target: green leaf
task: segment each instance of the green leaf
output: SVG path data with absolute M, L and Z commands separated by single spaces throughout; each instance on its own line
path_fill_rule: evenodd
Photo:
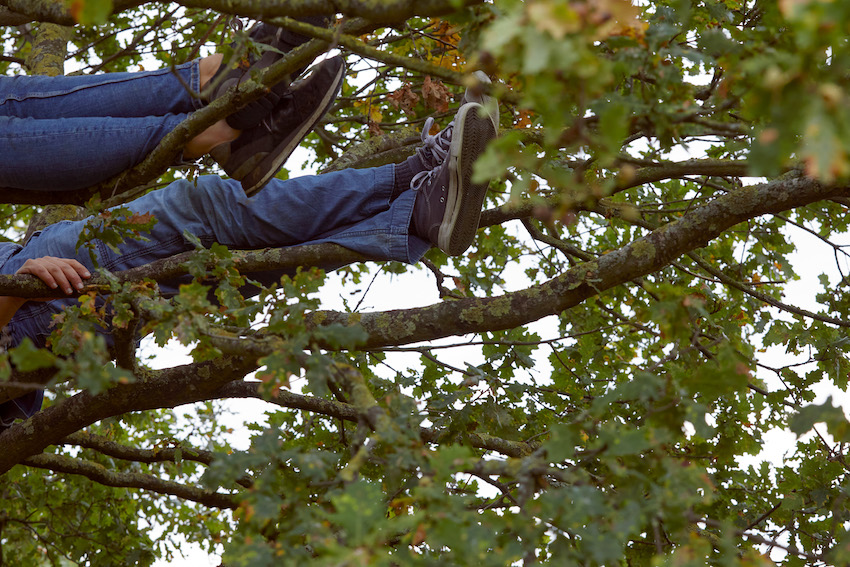
M 16 347 L 9 351 L 11 359 L 14 365 L 19 371 L 28 372 L 44 368 L 48 368 L 54 366 L 56 358 L 49 350 L 36 348 L 32 341 L 27 337 Z
M 113 0 L 65 0 L 73 18 L 80 24 L 86 26 L 104 24 L 113 11 Z
M 811 404 L 800 409 L 790 420 L 789 427 L 794 433 L 800 436 L 812 430 L 817 423 L 825 423 L 829 432 L 837 442 L 850 442 L 850 423 L 847 419 L 842 409 L 833 405 L 831 396 L 822 404 Z

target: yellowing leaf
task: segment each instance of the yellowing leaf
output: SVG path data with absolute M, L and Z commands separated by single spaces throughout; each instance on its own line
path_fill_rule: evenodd
M 567 5 L 563 3 L 547 2 L 540 2 L 529 5 L 527 10 L 529 18 L 536 28 L 549 33 L 556 39 L 563 39 L 568 33 L 572 33 L 580 30 L 582 26 L 579 15 Z
M 380 122 L 382 119 L 382 114 L 378 105 L 374 104 L 372 97 L 367 99 L 361 100 L 354 102 L 354 107 L 359 109 L 362 113 L 368 117 L 370 123 L 373 122 Z

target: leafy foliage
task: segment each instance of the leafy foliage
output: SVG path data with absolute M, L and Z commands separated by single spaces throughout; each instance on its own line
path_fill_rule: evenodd
M 484 69 L 496 82 L 487 90 L 500 101 L 501 134 L 477 163 L 477 174 L 493 179 L 474 248 L 458 259 L 431 249 L 422 266 L 351 264 L 330 277 L 307 266 L 267 287 L 242 270 L 243 257 L 219 245 L 197 245 L 178 295 L 164 298 L 151 280 L 126 281 L 115 275 L 61 315 L 46 352 L 26 342 L 1 360 L 4 379 L 50 369 L 50 410 L 0 435 L 0 444 L 36 425 L 44 443 L 10 465 L 0 485 L 1 558 L 16 564 L 147 564 L 172 557 L 186 541 L 223 556 L 225 565 L 513 565 L 835 565 L 848 563 L 848 422 L 843 410 L 815 397 L 820 388 L 845 392 L 850 372 L 846 270 L 850 165 L 847 76 L 850 5 L 831 1 L 659 0 L 448 2 L 439 16 L 412 1 L 400 2 L 408 18 L 372 24 L 363 35 L 335 37 L 350 70 L 332 113 L 304 143 L 316 168 L 365 167 L 404 158 L 429 115 L 445 126 L 474 69 Z M 229 12 L 252 15 L 259 2 L 141 3 L 74 0 L 67 9 L 76 22 L 65 62 L 77 72 L 114 72 L 177 64 L 218 49 L 239 56 L 243 34 Z M 330 309 L 329 281 L 367 291 L 373 278 L 433 278 L 437 284 L 428 301 L 445 310 L 439 324 L 425 323 L 427 307 L 371 315 L 347 297 L 340 313 Z M 835 267 L 823 267 L 816 307 L 789 303 L 803 235 L 834 253 Z M 4 49 L 0 72 L 23 75 L 37 29 L 28 24 L 0 28 Z M 248 424 L 249 448 L 235 448 L 222 398 L 263 398 L 265 415 Z M 95 198 L 88 210 L 98 216 L 90 235 L 113 243 L 142 232 L 152 219 L 102 212 Z M 138 355 L 137 335 L 188 346 L 194 361 L 159 370 Z M 17 240 L 33 215 L 34 207 L 2 205 L 0 229 Z M 755 460 L 778 430 L 794 432 L 795 440 L 774 460 Z M 391 318 L 429 338 L 414 344 L 382 326 Z M 216 169 L 206 162 L 191 170 L 170 169 L 157 183 Z M 111 324 L 117 343 L 109 349 L 100 331 Z M 292 15 L 304 15 L 315 3 L 292 2 Z M 30 19 L 52 18 L 37 1 Z

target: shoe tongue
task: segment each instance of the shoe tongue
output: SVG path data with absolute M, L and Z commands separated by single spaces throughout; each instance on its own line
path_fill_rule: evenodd
M 439 230 L 445 214 L 447 204 L 445 200 L 439 180 L 440 170 L 430 170 L 421 172 L 414 177 L 411 186 L 415 188 L 416 196 L 411 217 L 411 233 L 436 245 L 438 241 Z

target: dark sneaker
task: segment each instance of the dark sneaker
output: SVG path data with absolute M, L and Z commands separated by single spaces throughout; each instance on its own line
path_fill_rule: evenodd
M 217 146 L 209 153 L 231 177 L 241 181 L 244 190 L 248 196 L 258 191 L 277 173 L 294 150 L 331 106 L 339 92 L 345 73 L 345 65 L 342 56 L 336 56 L 317 65 L 307 77 L 291 85 L 291 89 L 258 127 L 244 131 L 235 141 Z
M 428 139 L 417 154 L 423 164 L 431 165 L 429 169 L 415 174 L 410 187 L 418 193 L 413 210 L 411 225 L 412 233 L 431 242 L 449 255 L 456 256 L 465 252 L 472 242 L 477 228 L 488 183 L 472 183 L 473 164 L 496 134 L 492 119 L 479 103 L 468 103 L 460 108 L 451 124 L 435 136 L 422 136 Z
M 251 53 L 235 69 L 223 67 L 216 73 L 210 83 L 214 87 L 209 99 L 213 100 L 222 96 L 233 88 L 238 87 L 241 82 L 250 79 L 251 72 L 268 67 L 278 61 L 288 52 L 311 39 L 307 37 L 282 28 L 261 22 L 255 25 L 249 32 L 249 37 L 253 43 L 265 46 L 259 57 Z M 267 95 L 249 103 L 227 118 L 228 124 L 235 129 L 244 130 L 257 126 L 271 111 L 289 90 L 288 79 L 272 88 Z M 297 20 L 317 26 L 328 27 L 330 20 L 327 16 L 311 16 Z M 293 72 L 291 77 L 297 77 L 305 70 L 306 66 Z

